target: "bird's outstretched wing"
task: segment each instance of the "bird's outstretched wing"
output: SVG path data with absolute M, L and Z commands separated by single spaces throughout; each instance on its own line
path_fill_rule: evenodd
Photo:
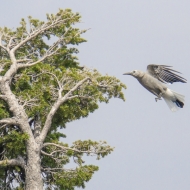
M 170 83 L 172 84 L 174 82 L 179 82 L 186 83 L 187 81 L 186 79 L 176 74 L 177 73 L 181 74 L 181 73 L 170 68 L 172 66 L 162 65 L 158 65 L 152 64 L 147 66 L 147 72 L 151 75 L 156 78 L 160 81 L 164 83 Z

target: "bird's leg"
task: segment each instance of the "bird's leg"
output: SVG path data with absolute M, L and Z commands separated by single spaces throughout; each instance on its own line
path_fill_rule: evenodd
M 165 93 L 164 89 L 159 88 L 159 91 L 153 90 L 150 90 L 150 92 L 151 92 L 156 96 L 155 101 L 157 102 L 159 100 L 163 100 L 161 98 L 164 93 Z M 159 95 L 158 93 L 159 92 Z
M 160 91 L 160 94 L 158 94 L 154 91 L 150 91 L 156 96 L 157 96 L 155 99 L 156 103 L 158 101 L 156 100 L 161 100 L 162 93 Z
M 162 92 L 157 96 L 159 97 L 155 98 L 156 103 L 158 100 L 162 100 L 161 97 L 163 93 Z
M 163 100 L 161 98 L 163 94 L 164 94 L 167 89 L 168 88 L 163 88 L 163 89 L 159 94 L 158 96 L 157 94 L 157 98 L 155 98 L 156 103 L 158 100 Z
M 159 99 L 160 98 L 155 98 L 156 103 Z

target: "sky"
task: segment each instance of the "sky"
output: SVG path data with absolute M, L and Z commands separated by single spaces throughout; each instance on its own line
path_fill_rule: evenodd
M 190 60 L 190 0 L 118 0 L 91 1 L 89 0 L 66 0 L 62 1 L 54 0 L 7 0 L 1 1 L 0 22 L 1 27 L 6 26 L 13 28 L 17 27 L 21 18 L 26 18 L 30 15 L 36 18 L 44 20 L 46 17 L 46 13 L 55 13 L 60 9 L 70 8 L 75 12 L 79 12 L 82 16 L 82 21 L 79 27 L 83 29 L 91 28 L 83 37 L 87 39 L 88 43 L 84 43 L 79 46 L 80 52 L 78 56 L 81 65 L 97 69 L 103 74 L 107 74 L 115 76 L 127 85 L 127 90 L 124 91 L 126 100 L 112 99 L 109 104 L 100 104 L 99 109 L 85 119 L 81 119 L 71 123 L 63 131 L 68 137 L 63 141 L 69 143 L 79 139 L 106 140 L 111 146 L 115 147 L 114 152 L 107 157 L 99 161 L 94 158 L 87 159 L 87 163 L 98 165 L 100 169 L 86 185 L 86 190 L 116 190 L 189 190 L 190 188 L 190 111 L 190 103 L 189 99 L 190 95 L 190 88 L 189 83 L 185 84 L 176 83 L 168 86 L 173 90 L 185 95 L 186 97 L 184 108 L 175 113 L 171 112 L 163 100 L 156 103 L 153 95 L 144 89 L 135 78 L 121 74 L 136 69 L 146 71 L 147 64 L 158 64 L 171 65 L 175 69 L 183 73 L 183 75 L 189 82 Z

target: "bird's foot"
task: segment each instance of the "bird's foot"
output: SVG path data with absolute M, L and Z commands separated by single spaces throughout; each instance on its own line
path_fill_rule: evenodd
M 158 100 L 163 100 L 160 98 L 155 98 L 156 103 Z

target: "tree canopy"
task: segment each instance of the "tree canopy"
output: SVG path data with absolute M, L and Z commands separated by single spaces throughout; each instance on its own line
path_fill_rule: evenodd
M 66 127 L 67 123 L 81 118 L 86 117 L 97 109 L 100 102 L 108 103 L 111 98 L 119 98 L 124 100 L 122 89 L 127 88 L 118 79 L 112 76 L 102 75 L 96 70 L 89 69 L 80 65 L 76 55 L 78 52 L 77 45 L 87 41 L 80 35 L 87 31 L 75 27 L 75 24 L 80 22 L 81 17 L 78 13 L 73 13 L 70 9 L 60 10 L 55 14 L 47 14 L 47 19 L 45 22 L 28 16 L 28 21 L 22 19 L 19 27 L 14 30 L 6 27 L 0 29 L 0 120 L 0 189 L 33 189 L 37 188 L 42 189 L 42 186 L 47 189 L 67 189 L 72 190 L 76 186 L 81 187 L 85 187 L 85 182 L 90 180 L 94 172 L 98 170 L 98 167 L 93 165 L 85 165 L 83 155 L 96 155 L 98 160 L 112 152 L 113 148 L 103 141 L 99 142 L 88 140 L 83 141 L 77 140 L 70 146 L 66 143 L 65 134 L 62 134 L 59 129 Z M 72 160 L 76 163 L 76 167 L 71 169 L 66 169 L 65 165 Z

